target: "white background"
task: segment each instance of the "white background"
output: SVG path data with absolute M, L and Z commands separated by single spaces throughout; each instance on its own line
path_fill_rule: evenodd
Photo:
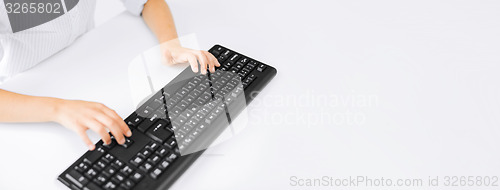
M 375 179 L 383 178 L 423 178 L 439 176 L 441 187 L 412 187 L 407 189 L 498 189 L 498 187 L 443 187 L 444 176 L 500 176 L 499 150 L 500 136 L 500 13 L 500 1 L 459 1 L 453 0 L 433 1 L 359 0 L 355 1 L 215 0 L 211 1 L 178 0 L 170 2 L 180 35 L 196 34 L 202 48 L 207 49 L 217 42 L 278 68 L 278 75 L 249 107 L 249 126 L 231 140 L 210 150 L 221 156 L 203 156 L 178 180 L 172 189 L 328 189 L 332 187 L 295 187 L 290 184 L 290 176 L 305 178 L 364 176 Z M 139 18 L 126 14 L 114 15 L 125 9 L 119 3 L 99 1 L 96 16 L 98 27 L 80 39 L 71 47 L 36 67 L 3 84 L 1 88 L 22 93 L 102 102 L 116 110 L 124 117 L 134 109 L 130 99 L 126 66 L 134 56 L 155 45 L 155 39 Z M 53 189 L 60 184 L 54 178 L 86 150 L 77 135 L 54 123 L 38 124 L 1 124 L 0 189 Z M 344 118 L 353 113 L 363 116 L 356 124 L 348 124 Z M 354 101 L 364 97 L 375 97 L 367 105 Z M 405 189 L 400 187 L 383 187 L 378 189 Z M 357 187 L 357 189 L 377 189 L 376 187 Z M 96 141 L 98 136 L 91 134 Z

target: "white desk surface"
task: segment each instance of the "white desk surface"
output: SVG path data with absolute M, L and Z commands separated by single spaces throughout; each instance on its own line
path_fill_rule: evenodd
M 500 35 L 500 1 L 399 1 L 393 0 L 371 1 L 343 1 L 227 0 L 199 1 L 190 0 L 170 2 L 180 34 L 195 33 L 203 50 L 219 43 L 276 67 L 279 73 L 253 104 L 249 106 L 249 126 L 229 141 L 210 149 L 218 155 L 202 156 L 177 182 L 171 189 L 328 189 L 332 187 L 293 187 L 290 177 L 307 178 L 365 176 L 372 178 L 417 178 L 440 177 L 440 187 L 411 187 L 406 189 L 443 189 L 444 176 L 500 176 Z M 102 102 L 115 110 L 123 117 L 135 110 L 131 100 L 126 66 L 136 55 L 156 44 L 155 39 L 140 18 L 123 13 L 80 38 L 71 46 L 32 69 L 3 84 L 0 88 L 26 94 Z M 54 123 L 1 124 L 0 189 L 56 189 L 61 187 L 55 178 L 87 149 L 76 134 Z M 476 189 L 469 187 L 447 187 L 447 189 Z M 89 133 L 96 142 L 99 136 Z M 361 186 L 356 189 L 378 189 Z M 401 189 L 401 187 L 386 187 L 383 189 Z M 483 187 L 482 189 L 496 189 L 499 187 Z

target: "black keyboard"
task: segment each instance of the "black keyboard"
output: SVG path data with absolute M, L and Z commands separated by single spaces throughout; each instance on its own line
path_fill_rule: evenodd
M 95 151 L 88 151 L 61 174 L 57 179 L 72 189 L 126 189 L 148 190 L 153 189 L 168 189 L 183 173 L 229 125 L 234 118 L 241 112 L 277 73 L 276 69 L 270 66 L 219 45 L 216 45 L 209 50 L 218 60 L 222 67 L 216 68 L 216 73 L 208 73 L 204 75 L 192 72 L 189 67 L 184 70 L 163 88 L 152 96 L 125 120 L 134 134 L 126 140 L 126 144 L 118 145 L 112 136 L 112 144 L 106 145 L 101 140 L 97 143 Z

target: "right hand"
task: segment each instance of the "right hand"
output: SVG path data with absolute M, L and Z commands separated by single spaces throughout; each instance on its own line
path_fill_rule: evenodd
M 125 143 L 125 136 L 130 137 L 132 134 L 129 128 L 118 114 L 113 110 L 100 103 L 75 100 L 60 100 L 56 106 L 56 116 L 55 121 L 77 133 L 87 145 L 90 150 L 94 150 L 95 146 L 85 132 L 89 129 L 99 134 L 105 144 L 111 144 L 111 139 L 108 130 L 112 133 L 114 137 L 119 144 Z
M 180 63 L 189 63 L 193 72 L 197 73 L 199 70 L 201 74 L 206 74 L 208 69 L 211 73 L 215 73 L 215 67 L 219 67 L 221 66 L 217 59 L 210 53 L 208 51 L 196 50 L 182 47 L 177 43 L 172 42 L 170 43 L 161 43 L 160 47 L 162 54 L 162 60 L 163 64 L 170 65 L 174 65 Z

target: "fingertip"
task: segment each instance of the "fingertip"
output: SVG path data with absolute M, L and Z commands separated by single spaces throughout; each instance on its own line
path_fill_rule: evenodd
M 117 141 L 119 145 L 120 144 L 124 144 L 125 143 L 125 139 L 123 138 Z
M 125 135 L 128 137 L 131 137 L 132 136 L 132 132 L 129 130 L 128 130 Z
M 111 140 L 110 139 L 108 143 L 107 141 L 109 140 L 105 139 L 102 139 L 104 144 L 106 145 L 110 145 L 111 144 Z
M 89 150 L 93 151 L 95 149 L 95 145 L 93 144 L 88 144 Z

